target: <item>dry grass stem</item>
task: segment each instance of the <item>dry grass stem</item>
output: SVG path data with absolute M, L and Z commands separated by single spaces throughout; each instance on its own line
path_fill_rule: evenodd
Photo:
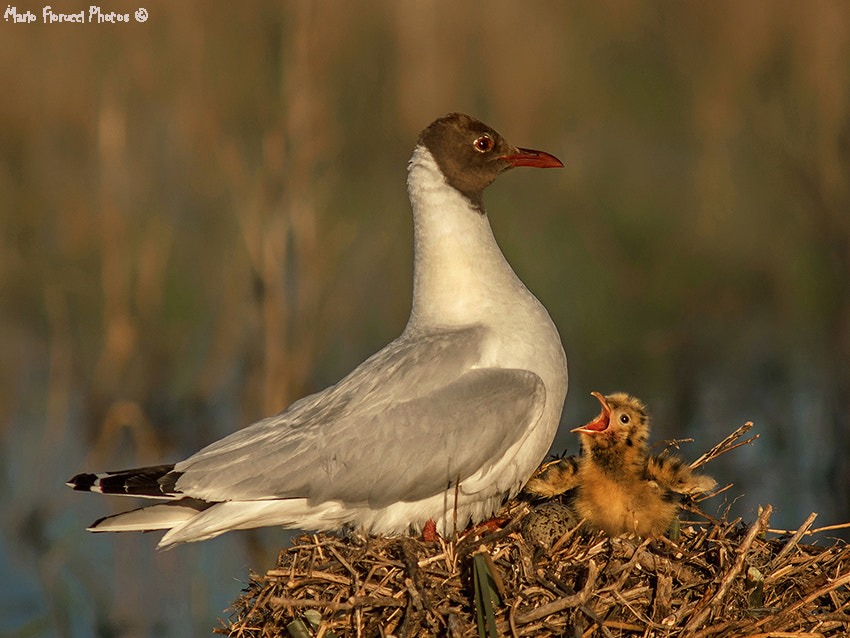
M 734 444 L 736 440 L 751 430 L 753 426 L 753 422 L 747 422 L 732 433 L 706 453 L 690 464 L 690 469 L 695 469 L 731 450 L 746 444 L 751 443 L 761 436 L 757 434 L 740 443 Z

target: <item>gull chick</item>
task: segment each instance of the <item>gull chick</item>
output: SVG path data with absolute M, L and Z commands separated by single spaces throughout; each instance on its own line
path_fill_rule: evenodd
M 550 498 L 569 493 L 568 501 L 578 520 L 584 520 L 587 529 L 602 530 L 611 536 L 623 533 L 634 533 L 642 537 L 664 534 L 677 514 L 681 495 L 689 495 L 709 491 L 716 483 L 708 476 L 693 473 L 680 459 L 669 455 L 648 455 L 646 447 L 648 435 L 648 418 L 646 408 L 640 400 L 623 392 L 606 396 L 593 392 L 603 407 L 598 417 L 586 425 L 571 431 L 581 434 L 582 452 L 580 458 L 568 457 L 546 466 L 543 472 L 531 479 L 526 487 L 528 493 L 537 497 Z
M 175 464 L 75 476 L 67 484 L 76 490 L 161 499 L 162 503 L 98 520 L 88 529 L 95 531 L 167 530 L 158 547 L 208 539 L 231 530 L 270 526 L 310 530 L 332 530 L 347 527 L 384 535 L 418 532 L 431 520 L 443 534 L 493 515 L 505 498 L 516 495 L 548 451 L 557 430 L 567 388 L 567 362 L 559 335 L 544 306 L 531 294 L 507 262 L 493 237 L 482 191 L 502 173 L 516 166 L 547 168 L 564 166 L 553 155 L 512 145 L 494 129 L 467 115 L 455 113 L 436 120 L 421 133 L 408 166 L 407 188 L 413 212 L 414 268 L 411 316 L 402 334 L 333 386 L 295 402 L 284 411 L 239 430 Z

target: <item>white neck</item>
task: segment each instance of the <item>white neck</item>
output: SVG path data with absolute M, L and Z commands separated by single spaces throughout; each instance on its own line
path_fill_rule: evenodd
M 448 184 L 430 152 L 420 144 L 415 150 L 409 164 L 408 191 L 414 218 L 414 277 L 412 310 L 407 329 L 442 326 L 448 327 L 478 323 L 483 318 L 508 309 L 499 306 L 516 299 L 516 295 L 531 297 L 503 256 L 494 238 L 486 213 L 476 207 L 464 196 Z

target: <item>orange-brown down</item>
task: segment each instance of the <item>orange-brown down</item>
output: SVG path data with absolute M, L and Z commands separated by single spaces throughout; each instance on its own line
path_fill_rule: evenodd
M 586 527 L 592 530 L 602 530 L 612 536 L 624 533 L 635 533 L 642 537 L 665 534 L 678 511 L 680 495 L 695 494 L 710 490 L 716 482 L 708 476 L 693 473 L 679 458 L 667 455 L 648 455 L 646 448 L 648 433 L 648 419 L 645 406 L 636 398 L 624 393 L 617 393 L 606 396 L 593 392 L 602 405 L 601 415 L 587 425 L 571 430 L 581 434 L 582 452 L 580 458 L 569 457 L 551 464 L 527 483 L 526 491 L 533 496 L 550 499 L 570 491 L 569 504 L 578 520 L 584 519 Z

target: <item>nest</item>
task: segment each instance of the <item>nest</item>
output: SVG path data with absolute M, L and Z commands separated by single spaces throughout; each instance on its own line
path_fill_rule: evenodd
M 503 522 L 470 530 L 454 539 L 431 542 L 406 537 L 302 535 L 280 553 L 276 567 L 262 575 L 253 574 L 242 595 L 234 603 L 229 621 L 215 632 L 234 637 L 340 638 L 344 636 L 517 636 L 692 637 L 803 638 L 847 636 L 850 632 L 850 546 L 837 540 L 831 547 L 802 544 L 804 535 L 832 529 L 811 530 L 814 513 L 795 531 L 770 530 L 771 505 L 764 506 L 752 525 L 704 516 L 692 502 L 686 508 L 692 521 L 682 523 L 671 536 L 647 539 L 582 534 L 577 528 L 568 531 L 547 549 L 525 540 L 520 527 L 530 505 L 514 500 L 502 509 Z M 747 424 L 692 465 L 701 464 L 741 444 L 733 441 L 752 425 Z

